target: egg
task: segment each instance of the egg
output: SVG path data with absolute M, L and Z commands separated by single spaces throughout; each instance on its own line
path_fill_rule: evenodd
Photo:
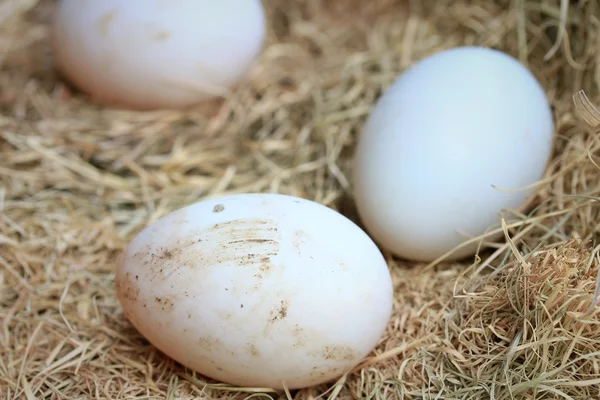
M 249 193 L 206 199 L 172 212 L 146 227 L 132 239 L 117 261 L 115 280 L 117 296 L 127 317 L 143 336 L 166 355 L 205 376 L 232 385 L 259 387 L 296 389 L 330 381 L 353 369 L 372 351 L 384 333 L 392 311 L 393 293 L 391 277 L 381 252 L 366 233 L 343 215 L 319 203 L 288 195 Z
M 357 140 L 352 174 L 353 194 L 359 216 L 367 232 L 384 249 L 404 259 L 427 262 L 435 260 L 454 250 L 445 260 L 457 260 L 473 254 L 479 244 L 476 238 L 499 226 L 499 215 L 507 215 L 502 211 L 522 208 L 535 190 L 534 184 L 542 178 L 553 147 L 553 115 L 545 92 L 530 70 L 508 54 L 485 47 L 465 46 L 438 52 L 415 63 L 396 79 L 375 103 Z
M 52 28 L 53 46 L 57 67 L 75 86 L 102 102 L 135 109 L 171 109 L 191 107 L 203 101 L 226 95 L 231 88 L 246 76 L 260 54 L 266 34 L 265 16 L 261 0 L 175 0 L 59 0 L 56 6 Z

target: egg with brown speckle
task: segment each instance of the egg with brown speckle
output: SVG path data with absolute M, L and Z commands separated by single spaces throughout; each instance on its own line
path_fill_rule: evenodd
M 147 227 L 133 238 L 118 260 L 115 279 L 117 296 L 129 320 L 151 343 L 171 358 L 207 377 L 234 385 L 249 387 L 302 388 L 330 381 L 353 369 L 374 349 L 386 328 L 392 311 L 393 293 L 390 273 L 382 254 L 367 234 L 351 221 L 332 209 L 312 201 L 281 194 L 239 194 L 204 200 L 170 213 Z

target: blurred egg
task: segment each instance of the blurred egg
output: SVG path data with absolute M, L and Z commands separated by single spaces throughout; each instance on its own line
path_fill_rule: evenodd
M 64 75 L 83 91 L 104 102 L 137 109 L 186 108 L 207 99 L 223 95 L 245 76 L 262 50 L 266 30 L 264 12 L 260 0 L 176 0 L 58 0 L 53 26 L 53 44 L 57 65 Z
M 408 259 L 430 261 L 440 257 L 468 239 L 484 234 L 490 226 L 498 227 L 500 214 L 503 209 L 521 208 L 535 189 L 530 186 L 542 178 L 553 144 L 553 115 L 544 91 L 531 72 L 515 59 L 499 51 L 480 47 L 460 47 L 435 54 L 418 62 L 399 77 L 376 103 L 358 140 L 353 171 L 354 195 L 358 211 L 366 229 L 376 242 L 392 253 Z M 456 250 L 447 260 L 459 259 L 475 252 L 478 242 Z
M 118 260 L 115 279 L 118 299 L 132 324 L 156 347 L 175 360 L 207 377 L 239 386 L 283 388 L 282 381 L 291 389 L 310 386 L 335 379 L 359 364 L 378 343 L 391 316 L 393 296 L 391 278 L 385 261 L 378 248 L 365 232 L 341 214 L 316 202 L 285 195 L 271 194 L 240 194 L 205 200 L 173 212 L 147 227 L 132 240 Z

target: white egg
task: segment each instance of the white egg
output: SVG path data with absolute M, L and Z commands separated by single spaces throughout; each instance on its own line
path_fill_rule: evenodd
M 542 178 L 553 144 L 553 115 L 544 91 L 531 72 L 515 59 L 499 51 L 478 47 L 461 47 L 437 53 L 420 61 L 410 68 L 393 83 L 375 105 L 358 140 L 355 155 L 353 177 L 354 195 L 358 211 L 367 231 L 382 247 L 401 257 L 422 261 L 430 261 L 442 256 L 467 240 L 484 234 L 489 227 L 497 227 L 502 210 L 520 208 L 535 188 L 526 188 Z M 478 242 L 455 251 L 447 260 L 462 258 L 475 252 Z
M 55 11 L 53 30 L 54 52 L 58 68 L 79 88 L 103 102 L 139 109 L 184 108 L 226 93 L 235 84 L 244 78 L 261 52 L 266 32 L 264 11 L 260 0 L 175 0 L 60 0 Z
M 115 279 L 118 299 L 131 322 L 153 345 L 178 362 L 208 377 L 233 385 L 282 388 L 284 382 L 290 389 L 305 387 L 329 381 L 343 375 L 363 360 L 379 341 L 391 316 L 393 297 L 391 278 L 385 261 L 378 248 L 366 233 L 344 216 L 318 203 L 286 195 L 268 194 L 244 194 L 204 200 L 173 212 L 150 225 L 133 239 L 118 260 Z

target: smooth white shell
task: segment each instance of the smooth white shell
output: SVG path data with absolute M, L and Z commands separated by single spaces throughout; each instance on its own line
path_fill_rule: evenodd
M 400 256 L 414 260 L 431 261 L 443 255 L 467 239 L 484 234 L 489 227 L 500 222 L 498 216 L 502 209 L 518 209 L 532 192 L 523 189 L 541 179 L 552 148 L 553 122 L 551 110 L 544 92 L 532 74 L 515 59 L 503 53 L 486 48 L 462 47 L 438 53 L 419 62 L 399 77 L 378 101 L 372 111 L 357 144 L 354 168 L 354 195 L 361 218 L 369 234 L 384 248 Z M 476 251 L 477 242 L 453 253 L 448 259 L 461 258 Z
M 372 240 L 350 220 L 329 208 L 314 202 L 290 196 L 271 194 L 243 194 L 202 201 L 174 212 L 153 223 L 134 238 L 119 259 L 116 272 L 117 295 L 127 316 L 133 324 L 151 343 L 178 362 L 214 379 L 241 386 L 282 388 L 282 380 L 292 389 L 309 386 L 335 379 L 355 366 L 371 351 L 380 339 L 391 315 L 393 296 L 391 279 L 385 260 Z
M 82 90 L 105 102 L 142 109 L 165 108 L 183 108 L 224 93 L 248 72 L 261 50 L 265 36 L 265 18 L 260 0 L 170 0 L 60 0 L 57 5 L 53 28 L 54 53 L 59 69 Z

